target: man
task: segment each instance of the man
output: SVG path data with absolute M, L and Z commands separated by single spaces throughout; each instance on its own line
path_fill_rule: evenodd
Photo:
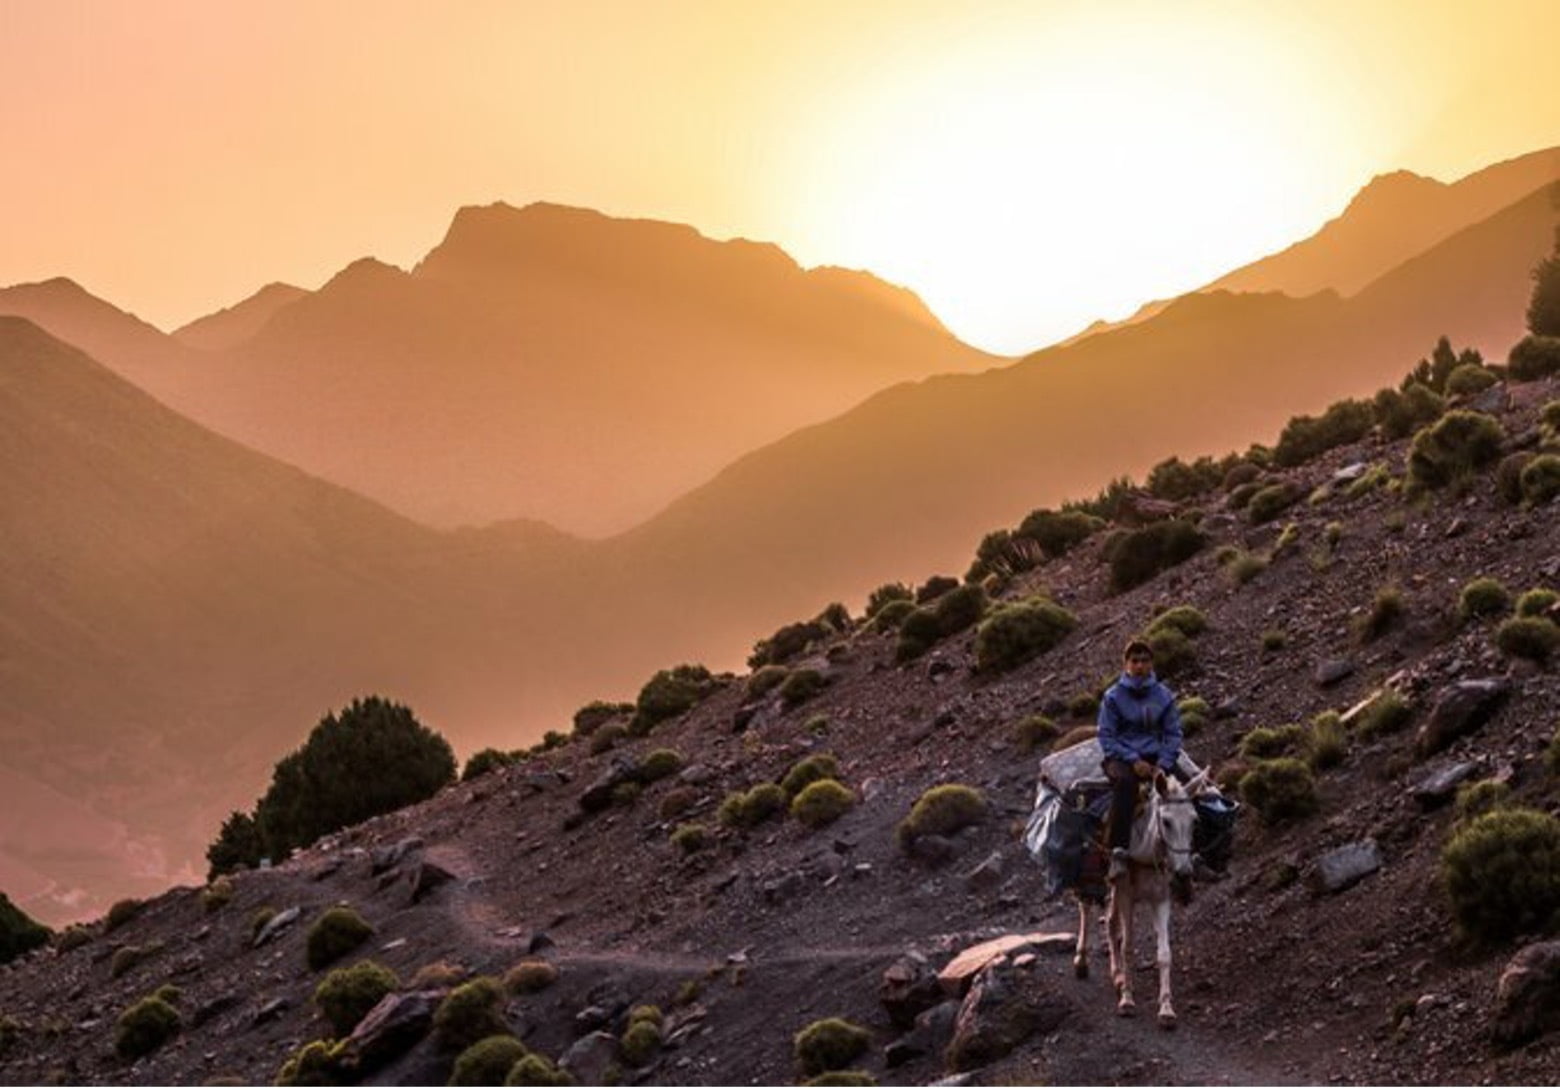
M 1182 730 L 1174 693 L 1154 676 L 1152 648 L 1144 641 L 1136 639 L 1127 644 L 1123 657 L 1123 673 L 1119 680 L 1109 688 L 1101 702 L 1098 719 L 1098 739 L 1104 755 L 1103 770 L 1114 787 L 1109 825 L 1111 859 L 1108 877 L 1113 880 L 1126 872 L 1133 815 L 1140 782 L 1152 779 L 1157 769 L 1169 773 L 1174 767 L 1181 750 Z

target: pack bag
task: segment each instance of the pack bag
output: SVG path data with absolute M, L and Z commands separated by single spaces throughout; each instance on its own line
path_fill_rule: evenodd
M 1235 824 L 1241 807 L 1239 803 L 1220 795 L 1198 797 L 1194 802 L 1196 813 L 1193 848 L 1194 854 L 1213 871 L 1221 873 L 1227 871 L 1233 852 Z
M 1073 889 L 1086 897 L 1097 899 L 1103 895 L 1105 868 L 1101 859 L 1101 833 L 1110 808 L 1110 785 L 1095 781 L 1080 782 L 1066 792 L 1058 791 L 1042 779 L 1038 789 L 1035 805 L 1027 822 L 1024 839 L 1027 849 L 1043 871 L 1047 896 Z

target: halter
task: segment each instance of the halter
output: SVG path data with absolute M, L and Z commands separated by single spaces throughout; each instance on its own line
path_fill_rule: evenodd
M 1157 810 L 1173 806 L 1195 806 L 1195 800 L 1188 796 L 1173 798 L 1158 796 L 1150 800 L 1148 816 L 1152 814 L 1157 825 L 1158 837 L 1158 844 L 1164 853 L 1172 857 L 1186 856 L 1191 858 L 1194 854 L 1193 847 L 1181 848 L 1173 847 L 1164 833 L 1163 821 L 1158 818 Z M 1158 872 L 1163 873 L 1165 869 L 1165 860 L 1157 853 L 1153 864 Z

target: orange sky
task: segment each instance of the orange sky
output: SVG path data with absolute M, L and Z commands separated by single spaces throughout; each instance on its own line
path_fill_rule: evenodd
M 1374 173 L 1404 167 L 1449 180 L 1494 161 L 1560 143 L 1560 82 L 1550 53 L 1560 34 L 1560 3 L 956 3 L 795 0 L 773 3 L 230 0 L 0 0 L 0 285 L 62 275 L 168 329 L 282 279 L 311 288 L 360 255 L 409 265 L 434 245 L 459 204 L 544 199 L 690 223 L 712 236 L 774 240 L 803 262 L 862 266 L 916 289 L 960 336 L 995 351 L 1022 352 L 1204 281 L 1313 231 Z

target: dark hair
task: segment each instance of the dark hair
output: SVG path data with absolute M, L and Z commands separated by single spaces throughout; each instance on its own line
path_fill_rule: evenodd
M 1152 660 L 1153 656 L 1152 647 L 1145 641 L 1141 639 L 1133 639 L 1127 645 L 1123 653 L 1123 661 L 1138 655 L 1145 656 Z

